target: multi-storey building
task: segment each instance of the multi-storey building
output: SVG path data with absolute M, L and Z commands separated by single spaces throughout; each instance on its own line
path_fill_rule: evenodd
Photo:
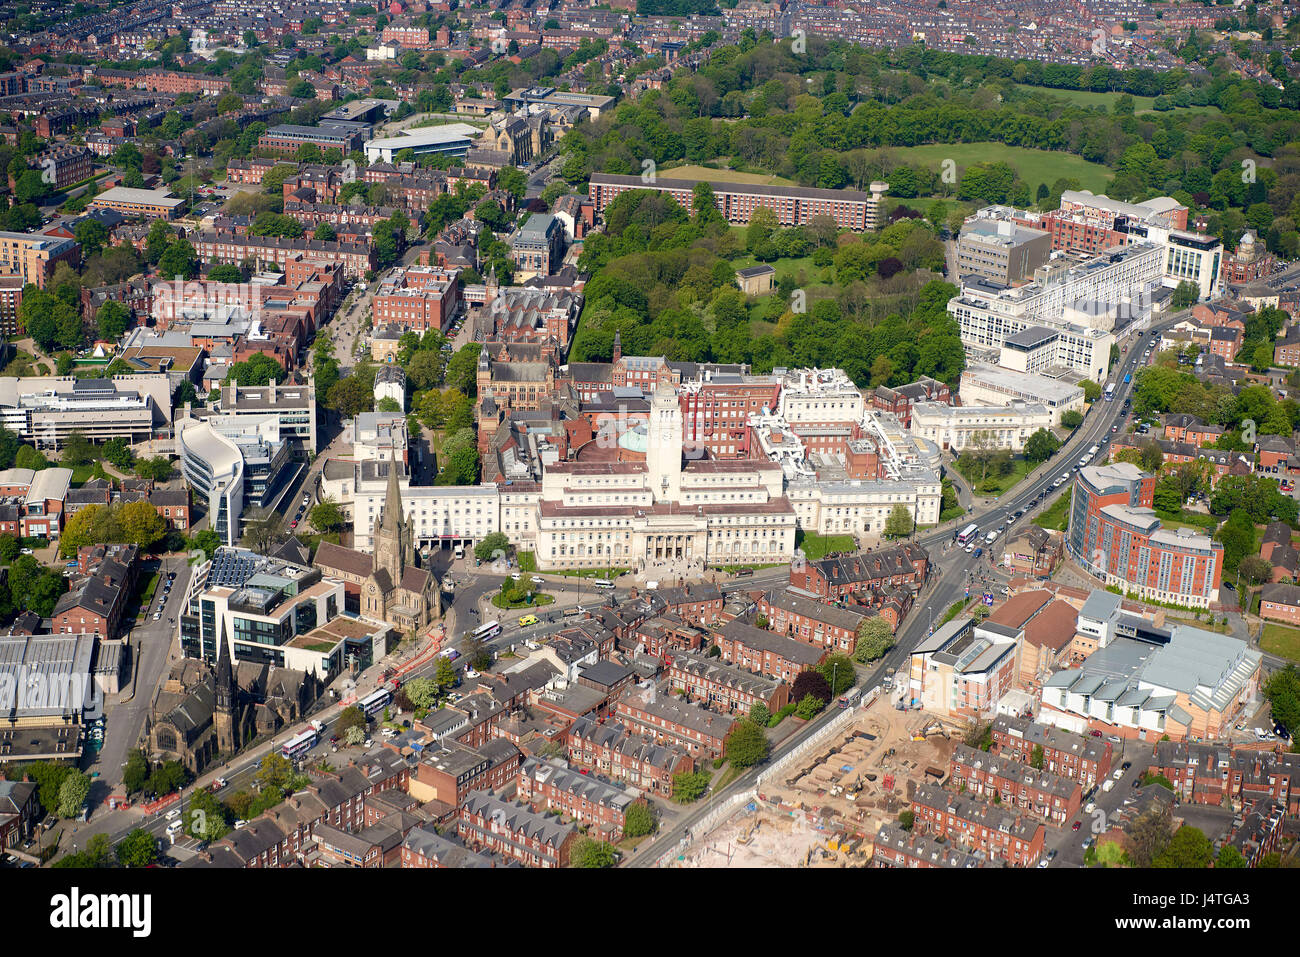
M 705 755 L 713 757 L 721 755 L 726 738 L 734 724 L 732 716 L 713 713 L 695 705 L 666 696 L 660 697 L 652 688 L 635 692 L 621 698 L 616 707 L 616 716 L 630 731 L 655 741 L 659 744 L 679 747 L 694 757 Z
M 562 824 L 553 816 L 532 811 L 522 804 L 508 803 L 488 793 L 471 795 L 461 807 L 457 825 L 459 837 L 472 849 L 489 851 L 527 867 L 556 868 L 568 866 L 570 853 L 579 836 L 577 826 Z
M 658 177 L 647 183 L 637 176 L 596 173 L 590 179 L 590 191 L 597 213 L 601 214 L 618 195 L 630 190 L 653 190 L 671 195 L 683 209 L 693 213 L 693 192 L 697 183 L 707 182 L 713 192 L 717 207 L 727 221 L 736 224 L 747 224 L 755 208 L 763 206 L 773 210 L 780 226 L 808 225 L 816 216 L 825 215 L 832 217 L 840 228 L 861 232 L 868 228 L 868 207 L 872 199 L 867 193 L 854 190 L 835 190 L 666 178 Z
M 767 619 L 769 629 L 778 634 L 787 635 L 800 641 L 836 652 L 851 654 L 856 646 L 858 628 L 868 616 L 850 608 L 843 608 L 796 593 L 791 589 L 769 591 L 758 601 L 757 612 Z
M 923 785 L 917 789 L 912 799 L 914 818 L 913 831 L 953 842 L 1005 862 L 1012 867 L 1033 867 L 1043 854 L 1046 829 L 1041 822 L 1027 819 L 1013 810 L 984 802 L 966 794 L 951 794 L 933 786 Z
M 951 405 L 929 402 L 916 403 L 912 409 L 910 430 L 913 434 L 956 452 L 971 446 L 1021 451 L 1029 437 L 1041 429 L 1050 429 L 1053 425 L 1053 414 L 1044 404 L 1015 400 L 1003 406 Z
M 80 245 L 73 240 L 56 238 L 37 234 L 9 232 L 0 232 L 0 275 L 20 277 L 24 283 L 34 284 L 43 289 L 59 263 L 65 261 L 74 267 L 80 263 Z
M 669 685 L 672 691 L 682 693 L 687 700 L 699 702 L 709 709 L 731 715 L 747 715 L 755 704 L 762 704 L 773 714 L 789 703 L 789 685 L 780 680 L 762 676 L 741 666 L 727 664 L 697 653 L 676 651 L 671 654 L 668 672 Z
M 1000 715 L 992 723 L 993 749 L 996 754 L 1024 763 L 1040 763 L 1044 770 L 1078 781 L 1086 790 L 1105 779 L 1111 770 L 1113 758 L 1113 744 L 1105 739 L 1070 733 L 1059 728 L 1038 723 L 1024 717 Z
M 422 266 L 409 266 L 387 275 L 376 290 L 372 306 L 375 324 L 380 325 L 392 325 L 407 330 L 422 332 L 431 329 L 440 331 L 448 325 L 459 309 L 459 270 Z
M 800 673 L 815 667 L 825 659 L 829 652 L 825 645 L 813 645 L 777 632 L 755 627 L 740 619 L 735 619 L 713 631 L 712 636 L 721 653 L 721 660 L 791 685 Z
M 582 768 L 588 768 L 631 787 L 666 798 L 672 797 L 674 775 L 694 771 L 695 762 L 685 750 L 673 745 L 659 745 L 630 734 L 622 725 L 600 723 L 597 719 L 584 717 L 574 721 L 566 735 L 567 756 L 570 764 Z
M 1079 782 L 1051 772 L 1036 769 L 1029 764 L 989 754 L 964 744 L 957 744 L 950 762 L 950 786 L 980 796 L 987 795 L 991 801 L 996 794 L 1004 807 L 1021 809 L 1052 825 L 1062 826 L 1077 813 L 1082 802 L 1082 786 Z
M 977 216 L 963 226 L 957 241 L 957 276 L 977 275 L 1008 285 L 1030 277 L 1038 267 L 1046 263 L 1051 253 L 1052 239 L 1050 234 L 1041 230 L 1027 228 L 1005 219 L 996 220 Z
M 1076 561 L 1111 585 L 1117 585 L 1154 600 L 1205 608 L 1217 600 L 1222 575 L 1223 545 L 1205 534 L 1184 528 L 1165 530 L 1151 507 L 1155 478 L 1126 463 L 1084 467 L 1076 475 L 1070 513 L 1067 548 Z
M 413 797 L 422 802 L 437 800 L 449 805 L 458 805 L 472 792 L 482 790 L 495 791 L 505 787 L 516 779 L 523 757 L 513 743 L 503 739 L 493 739 L 476 748 L 458 744 L 445 746 L 422 758 L 412 773 L 408 790 Z
M 583 827 L 599 839 L 614 842 L 622 840 L 626 811 L 638 800 L 637 796 L 623 789 L 570 769 L 558 758 L 545 761 L 528 757 L 519 769 L 516 780 L 516 796 L 535 811 L 559 813 Z

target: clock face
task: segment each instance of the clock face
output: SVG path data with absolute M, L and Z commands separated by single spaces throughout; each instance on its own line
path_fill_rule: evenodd
M 369 586 L 369 590 L 372 595 L 377 592 L 377 587 L 374 583 Z

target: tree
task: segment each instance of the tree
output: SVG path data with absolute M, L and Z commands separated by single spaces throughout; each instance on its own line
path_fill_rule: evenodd
M 194 534 L 191 539 L 191 546 L 204 552 L 207 558 L 211 559 L 217 548 L 221 547 L 223 543 L 218 533 L 210 529 L 204 529 Z
M 149 763 L 143 752 L 137 750 L 130 753 L 123 770 L 123 784 L 129 794 L 140 791 L 149 777 Z
M 87 774 L 75 771 L 66 776 L 59 787 L 57 811 L 59 815 L 65 818 L 73 818 L 79 815 L 89 795 L 91 780 Z
M 1036 744 L 1031 754 L 1030 765 L 1036 769 L 1043 770 L 1045 759 L 1045 755 L 1043 747 Z
M 285 542 L 289 536 L 285 527 L 284 516 L 275 510 L 257 508 L 246 511 L 242 519 L 243 527 L 242 545 L 260 554 L 266 554 Z
M 337 381 L 330 389 L 325 403 L 345 418 L 352 418 L 371 409 L 373 402 L 373 391 L 356 374 Z
M 853 657 L 856 662 L 863 663 L 878 660 L 896 643 L 889 621 L 881 616 L 872 616 L 863 620 L 858 627 Z
M 165 482 L 171 478 L 173 469 L 171 464 L 167 457 L 163 456 L 148 458 L 142 458 L 136 461 L 134 468 L 135 474 L 140 477 L 152 479 L 156 482 Z
M 1249 585 L 1257 585 L 1266 582 L 1271 575 L 1272 567 L 1271 563 L 1257 555 L 1247 555 L 1240 561 L 1238 568 L 1242 581 Z
M 157 858 L 157 839 L 149 832 L 140 828 L 135 828 L 116 847 L 116 858 L 120 866 L 127 868 L 142 868 L 154 863 Z
M 749 714 L 749 719 L 761 727 L 767 727 L 770 723 L 772 717 L 768 708 L 762 703 L 758 702 L 751 707 Z
M 231 830 L 225 807 L 219 802 L 213 794 L 205 789 L 199 789 L 192 794 L 183 816 L 185 831 L 197 840 L 210 842 L 218 840 Z
M 346 708 L 341 712 L 335 726 L 335 733 L 342 737 L 346 731 L 352 728 L 360 728 L 363 732 L 369 729 L 369 721 L 365 713 L 359 706 L 354 705 Z
M 1077 428 L 1083 421 L 1083 415 L 1076 410 L 1068 410 L 1061 415 L 1061 423 L 1062 427 L 1072 430 Z
M 446 689 L 454 685 L 458 679 L 456 671 L 450 659 L 444 657 L 440 657 L 435 672 L 435 680 L 440 688 Z
M 1100 386 L 1097 382 L 1090 380 L 1083 380 L 1079 384 L 1083 390 L 1085 401 L 1090 403 L 1096 401 L 1101 395 L 1102 390 Z
M 235 363 L 230 366 L 224 384 L 228 385 L 236 383 L 243 385 L 266 385 L 273 381 L 278 383 L 283 382 L 287 374 L 283 366 L 275 359 L 262 353 L 256 353 L 246 361 Z
M 1050 458 L 1060 447 L 1060 442 L 1052 432 L 1045 428 L 1040 428 L 1027 439 L 1024 448 L 1024 457 L 1031 462 L 1043 462 Z
M 96 869 L 109 867 L 115 856 L 109 836 L 101 833 L 93 835 L 88 842 L 85 850 L 78 853 L 66 855 L 51 866 L 58 868 Z
M 135 457 L 126 440 L 120 437 L 116 437 L 105 442 L 100 451 L 104 459 L 119 469 L 128 470 L 134 465 Z
M 570 862 L 571 866 L 581 868 L 606 868 L 613 867 L 617 862 L 617 853 L 611 844 L 584 837 L 576 841 L 571 849 Z
M 1225 843 L 1218 853 L 1215 863 L 1215 869 L 1243 869 L 1248 867 L 1246 860 L 1240 852 L 1234 845 Z
M 698 771 L 696 772 L 680 772 L 674 775 L 672 795 L 674 800 L 679 803 L 691 803 L 707 792 L 710 781 L 710 776 L 707 771 Z
M 109 300 L 98 309 L 96 316 L 96 324 L 100 338 L 108 342 L 115 342 L 124 334 L 131 324 L 131 315 L 125 306 L 119 302 Z
M 797 704 L 794 712 L 795 716 L 802 720 L 810 720 L 823 710 L 827 702 L 810 693 L 804 696 Z
M 765 760 L 768 754 L 769 742 L 763 729 L 749 719 L 742 719 L 733 728 L 724 745 L 724 754 L 733 767 L 748 768 Z
M 366 740 L 367 734 L 366 729 L 356 726 L 348 727 L 341 736 L 347 746 L 356 746 L 361 744 Z
M 158 270 L 160 275 L 168 279 L 173 279 L 179 276 L 184 279 L 193 279 L 198 273 L 199 260 L 193 246 L 186 239 L 179 239 L 169 245 L 158 261 Z
M 810 669 L 802 672 L 797 676 L 793 684 L 790 697 L 791 701 L 800 701 L 809 694 L 825 702 L 833 698 L 828 680 L 818 671 Z
M 658 822 L 652 809 L 646 803 L 638 802 L 629 806 L 625 812 L 624 837 L 639 837 L 653 833 L 658 827 Z
M 146 500 L 119 506 L 117 518 L 122 532 L 121 538 L 126 542 L 138 545 L 143 549 L 150 547 L 165 535 L 167 530 L 166 522 L 153 505 Z
M 1177 830 L 1163 852 L 1154 858 L 1152 866 L 1162 868 L 1201 869 L 1208 868 L 1213 858 L 1213 850 L 1211 842 L 1201 830 L 1185 824 Z
M 1150 867 L 1169 845 L 1173 836 L 1172 821 L 1169 808 L 1157 803 L 1133 821 L 1126 832 L 1128 838 L 1130 858 L 1136 867 L 1143 868 Z
M 506 534 L 499 532 L 495 532 L 487 535 L 474 547 L 474 557 L 480 561 L 491 561 L 509 556 L 510 550 L 510 543 Z
M 830 689 L 831 696 L 838 696 L 853 686 L 856 681 L 856 673 L 853 667 L 853 663 L 849 656 L 844 654 L 831 654 L 817 669 L 826 680 Z
M 332 532 L 341 530 L 347 526 L 348 522 L 338 503 L 327 497 L 311 509 L 310 516 L 311 525 L 322 532 Z
M 280 753 L 271 752 L 263 756 L 254 778 L 255 783 L 262 790 L 277 788 L 282 791 L 289 786 L 293 773 L 292 763 Z
M 427 710 L 432 708 L 436 705 L 440 690 L 437 682 L 431 678 L 421 677 L 407 682 L 403 687 L 407 697 L 416 708 Z
M 884 531 L 887 538 L 900 538 L 910 536 L 915 526 L 912 515 L 906 506 L 900 503 L 895 505 L 887 518 Z
M 1294 739 L 1300 730 L 1300 671 L 1295 664 L 1288 664 L 1285 668 L 1272 674 L 1264 686 L 1265 696 L 1269 702 L 1273 720 L 1284 727 Z

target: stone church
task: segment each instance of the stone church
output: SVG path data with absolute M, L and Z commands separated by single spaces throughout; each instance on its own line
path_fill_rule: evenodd
M 389 469 L 385 501 L 380 515 L 376 520 L 372 537 L 373 549 L 371 570 L 361 586 L 360 607 L 362 616 L 392 624 L 405 632 L 419 633 L 441 617 L 440 587 L 436 579 L 428 570 L 417 568 L 415 561 L 415 549 L 411 524 L 403 511 L 398 477 L 399 467 L 395 455 Z
M 225 640 L 220 643 L 215 668 L 198 659 L 183 659 L 177 662 L 154 698 L 146 728 L 151 760 L 178 760 L 196 775 L 221 758 L 230 756 L 259 737 L 273 734 L 300 720 L 321 694 L 322 686 L 313 674 L 248 661 L 233 665 Z

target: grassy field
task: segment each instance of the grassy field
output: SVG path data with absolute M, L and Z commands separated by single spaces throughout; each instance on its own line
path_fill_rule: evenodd
M 1273 623 L 1264 624 L 1263 631 L 1260 640 L 1260 646 L 1265 651 L 1295 661 L 1300 661 L 1300 630 Z
M 769 174 L 749 173 L 732 170 L 723 170 L 688 164 L 683 166 L 659 169 L 658 174 L 667 179 L 703 179 L 722 182 L 734 182 L 752 184 L 793 186 L 797 184 L 792 180 Z
M 802 538 L 797 536 L 796 547 L 802 549 L 807 560 L 814 561 L 823 557 L 832 552 L 851 552 L 855 550 L 856 546 L 853 536 L 845 534 L 825 536 L 814 533 L 801 533 Z
M 1072 494 L 1072 487 L 1067 487 L 1064 493 L 1055 500 L 1050 507 L 1033 520 L 1033 524 L 1049 530 L 1065 531 L 1068 523 L 1068 512 Z
M 1078 179 L 1083 188 L 1103 192 L 1113 175 L 1104 165 L 1089 162 L 1075 155 L 1063 152 L 1014 147 L 992 142 L 976 143 L 936 144 L 887 149 L 889 156 L 896 162 L 938 168 L 945 159 L 953 159 L 959 171 L 974 163 L 1005 161 L 1015 168 L 1032 193 L 1039 183 L 1050 184 L 1060 177 L 1073 177 Z
M 1118 98 L 1123 94 L 1116 92 L 1101 92 L 1060 89 L 1023 84 L 1017 84 L 1017 88 L 1039 97 L 1056 97 L 1085 108 L 1099 107 L 1109 112 Z M 1135 114 L 1155 113 L 1154 104 L 1155 98 L 1147 96 L 1133 96 Z M 1206 106 L 1176 107 L 1167 113 L 1187 114 L 1199 112 L 1210 113 L 1220 113 L 1218 106 Z
M 1167 512 L 1162 510 L 1156 510 L 1156 514 L 1164 526 L 1175 529 L 1184 528 L 1196 531 L 1212 533 L 1219 526 L 1219 521 L 1212 516 L 1204 513 L 1183 510 L 1176 513 Z
M 1221 620 L 1216 617 L 1215 624 L 1211 625 L 1203 620 L 1196 620 L 1192 618 L 1179 618 L 1167 615 L 1166 622 L 1172 622 L 1221 634 L 1228 633 L 1229 629 L 1226 624 L 1221 623 Z
M 974 469 L 969 475 L 958 464 L 957 468 L 966 478 L 976 495 L 1001 495 L 1019 483 L 1032 469 L 1035 465 L 1022 458 L 1012 460 L 1012 467 L 1007 474 L 997 477 L 991 475 L 983 483 L 979 485 L 980 473 Z

